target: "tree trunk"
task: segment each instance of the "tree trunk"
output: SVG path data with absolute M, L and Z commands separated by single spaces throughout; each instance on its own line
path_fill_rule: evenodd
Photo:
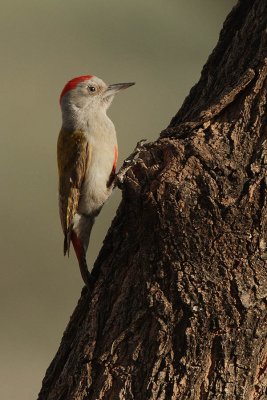
M 267 399 L 267 264 L 267 197 L 266 184 L 267 150 L 266 110 L 267 42 L 266 34 L 267 0 L 241 0 L 227 18 L 216 47 L 203 69 L 200 80 L 193 88 L 180 110 L 156 142 L 145 145 L 136 164 L 127 172 L 123 189 L 123 199 L 93 270 L 98 280 L 91 298 L 84 290 L 63 337 L 60 347 L 44 378 L 39 400 L 164 399 L 194 400 L 241 399 L 252 400 Z

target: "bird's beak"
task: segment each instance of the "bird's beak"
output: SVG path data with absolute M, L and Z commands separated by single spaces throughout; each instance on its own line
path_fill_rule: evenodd
M 119 91 L 123 89 L 125 89 L 135 84 L 135 82 L 131 82 L 127 83 L 122 83 L 112 84 L 108 86 L 104 95 L 104 97 L 108 97 L 112 95 L 113 95 Z

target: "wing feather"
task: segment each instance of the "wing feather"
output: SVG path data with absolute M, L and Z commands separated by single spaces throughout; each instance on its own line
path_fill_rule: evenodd
M 85 136 L 82 132 L 67 132 L 61 129 L 59 136 L 57 149 L 59 177 L 59 209 L 62 228 L 65 236 L 64 245 L 64 254 L 69 251 L 73 219 L 78 207 L 82 184 L 87 170 L 89 166 L 90 151 L 88 142 Z

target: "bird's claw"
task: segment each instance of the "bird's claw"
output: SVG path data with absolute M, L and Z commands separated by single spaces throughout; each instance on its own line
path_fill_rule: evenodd
M 120 188 L 122 188 L 122 187 L 127 171 L 138 163 L 138 161 L 142 161 L 139 157 L 140 152 L 143 148 L 146 141 L 146 139 L 139 140 L 132 154 L 129 157 L 125 159 L 122 166 L 116 175 L 114 181 L 114 186 L 116 186 Z

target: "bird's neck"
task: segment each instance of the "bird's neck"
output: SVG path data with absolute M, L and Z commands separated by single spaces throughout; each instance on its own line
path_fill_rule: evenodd
M 62 129 L 69 131 L 75 131 L 88 132 L 100 130 L 104 129 L 112 123 L 106 113 L 106 109 L 78 108 L 74 106 L 69 107 L 62 110 Z

